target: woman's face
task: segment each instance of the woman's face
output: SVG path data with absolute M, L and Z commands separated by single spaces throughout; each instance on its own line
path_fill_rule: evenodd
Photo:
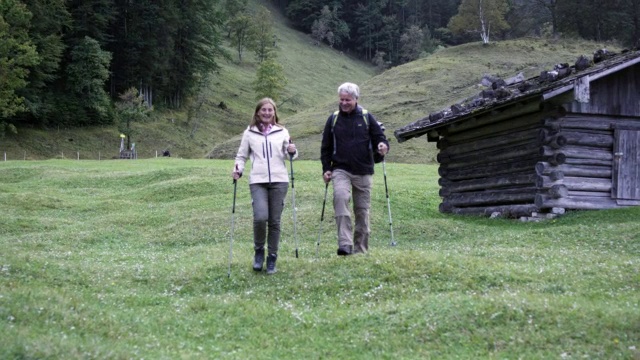
M 274 122 L 274 118 L 275 112 L 273 105 L 269 103 L 266 103 L 260 108 L 259 113 L 259 117 L 264 124 L 271 124 Z

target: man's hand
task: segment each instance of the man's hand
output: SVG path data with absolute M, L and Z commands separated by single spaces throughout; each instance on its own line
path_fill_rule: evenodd
M 323 179 L 325 183 L 327 183 L 331 181 L 332 172 L 330 171 L 326 171 L 323 175 Z
M 387 145 L 381 142 L 378 145 L 378 153 L 383 156 L 388 152 L 388 148 Z

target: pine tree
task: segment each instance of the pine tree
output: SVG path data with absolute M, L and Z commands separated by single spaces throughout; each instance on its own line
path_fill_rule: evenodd
M 38 64 L 40 60 L 36 52 L 36 48 L 32 43 L 28 35 L 28 31 L 30 24 L 31 14 L 23 3 L 15 0 L 2 0 L 0 4 L 0 75 L 0 118 L 8 118 L 20 112 L 25 110 L 23 98 L 16 93 L 26 87 L 29 68 Z M 2 130 L 8 126 L 2 121 Z
M 66 48 L 62 35 L 72 27 L 71 14 L 67 11 L 64 0 L 52 0 L 46 1 L 28 0 L 24 2 L 33 16 L 28 34 L 36 48 L 40 61 L 37 65 L 30 68 L 27 87 L 21 93 L 25 99 L 25 104 L 29 112 L 30 120 L 34 119 L 43 123 L 46 115 L 56 104 L 55 96 L 52 95 L 55 89 L 55 81 L 61 76 L 64 53 Z
M 66 76 L 66 84 L 69 91 L 69 95 L 74 97 L 85 114 L 78 114 L 76 125 L 102 124 L 112 122 L 110 110 L 111 102 L 105 90 L 105 83 L 109 76 L 109 66 L 111 59 L 111 54 L 101 49 L 99 43 L 95 40 L 89 37 L 85 37 L 71 52 L 71 61 L 67 67 Z

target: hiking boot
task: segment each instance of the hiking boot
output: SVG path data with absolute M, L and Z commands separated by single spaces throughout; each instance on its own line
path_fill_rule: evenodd
M 337 251 L 337 255 L 342 256 L 346 256 L 351 255 L 351 246 L 340 246 Z
M 255 271 L 262 271 L 264 260 L 265 251 L 263 247 L 262 249 L 256 249 L 254 258 L 253 269 Z
M 269 275 L 276 273 L 277 270 L 276 267 L 277 254 L 269 254 L 266 261 L 267 273 Z

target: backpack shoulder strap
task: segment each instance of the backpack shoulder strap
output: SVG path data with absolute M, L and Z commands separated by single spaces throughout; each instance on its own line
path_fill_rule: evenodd
M 333 130 L 337 121 L 338 116 L 339 114 L 339 110 L 337 110 L 333 113 L 332 124 L 331 128 L 333 132 Z
M 368 112 L 368 110 L 364 109 L 362 109 L 362 113 L 363 119 L 366 125 L 367 129 L 368 131 L 369 129 Z M 333 113 L 332 124 L 331 128 L 333 132 L 333 130 L 337 121 L 339 113 L 339 110 L 337 110 Z

